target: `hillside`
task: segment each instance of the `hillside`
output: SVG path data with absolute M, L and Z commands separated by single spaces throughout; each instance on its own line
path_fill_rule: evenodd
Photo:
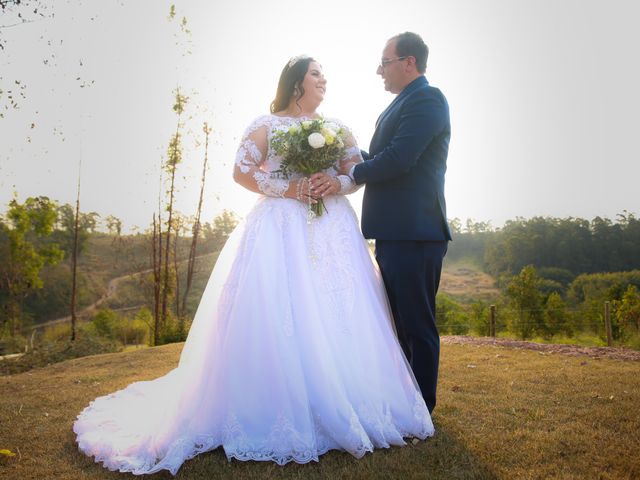
M 445 261 L 441 277 L 441 281 L 439 291 L 447 294 L 459 302 L 466 303 L 479 300 L 489 301 L 496 298 L 500 293 L 495 284 L 495 280 L 488 274 L 472 263 L 463 261 L 449 262 L 445 256 Z
M 141 272 L 123 273 L 119 269 L 115 271 L 113 266 L 102 273 L 98 273 L 100 268 L 97 264 L 93 264 L 87 274 L 91 276 L 103 276 L 109 278 L 108 286 L 94 304 L 84 306 L 81 317 L 85 319 L 95 312 L 95 308 L 99 306 L 118 310 L 137 309 L 148 301 L 148 295 L 140 283 L 142 274 L 148 273 L 147 266 L 141 267 Z M 443 270 L 440 291 L 463 303 L 475 300 L 483 300 L 487 301 L 497 297 L 499 292 L 492 277 L 480 270 L 477 266 L 467 262 L 457 262 L 453 263 L 445 263 Z M 191 312 L 195 311 L 210 274 L 215 264 L 218 252 L 201 254 L 197 259 L 192 288 L 189 295 L 188 307 Z M 50 320 L 45 323 L 50 324 L 68 321 L 68 316 Z M 121 275 L 112 278 L 111 275 Z
M 220 450 L 201 455 L 186 463 L 177 475 L 177 479 L 232 478 L 236 480 L 267 478 L 302 479 L 338 478 L 353 479 L 423 478 L 438 479 L 524 478 L 601 479 L 638 478 L 640 474 L 637 446 L 640 442 L 640 420 L 636 412 L 640 399 L 640 380 L 637 361 L 625 361 L 501 347 L 496 345 L 450 344 L 445 337 L 442 353 L 439 405 L 434 416 L 437 432 L 434 438 L 405 447 L 374 451 L 359 461 L 341 452 L 329 452 L 318 464 L 277 466 L 273 464 L 228 462 Z M 96 396 L 107 394 L 137 380 L 156 378 L 176 366 L 182 344 L 77 359 L 23 374 L 0 378 L 0 389 L 3 401 L 0 407 L 0 447 L 16 453 L 15 457 L 0 456 L 0 479 L 102 479 L 127 477 L 107 471 L 77 451 L 71 427 L 75 415 Z M 172 478 L 167 472 L 150 478 Z
M 150 249 L 148 236 L 139 234 L 119 237 L 102 233 L 89 234 L 85 250 L 79 257 L 78 311 L 89 309 L 97 303 L 103 307 L 116 308 L 139 307 L 147 300 L 148 293 L 141 283 L 150 268 Z M 24 303 L 24 312 L 31 317 L 34 326 L 60 319 L 69 315 L 69 303 L 71 288 L 71 272 L 68 258 L 56 265 L 44 267 L 41 274 L 45 288 L 36 291 Z M 221 245 L 220 239 L 203 239 L 199 244 L 194 290 L 189 303 L 193 305 L 195 294 L 199 298 L 205 279 L 201 278 L 204 273 L 208 276 Z M 187 237 L 180 237 L 178 252 L 179 263 L 184 267 L 186 261 L 191 240 Z M 182 268 L 181 274 L 184 278 L 186 269 Z

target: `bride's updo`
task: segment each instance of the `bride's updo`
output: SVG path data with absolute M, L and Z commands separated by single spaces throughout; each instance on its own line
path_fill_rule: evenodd
M 273 113 L 284 110 L 288 107 L 291 100 L 295 94 L 296 103 L 304 94 L 304 89 L 302 86 L 302 82 L 308 70 L 309 65 L 314 59 L 305 55 L 300 55 L 290 59 L 283 69 L 279 80 L 275 98 L 270 106 L 270 112 Z

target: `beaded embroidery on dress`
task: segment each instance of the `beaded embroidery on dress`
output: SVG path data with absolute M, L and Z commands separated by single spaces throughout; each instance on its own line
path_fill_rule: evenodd
M 165 469 L 175 474 L 186 459 L 221 446 L 229 459 L 307 463 L 331 449 L 344 450 L 359 458 L 373 449 L 405 444 L 405 437 L 426 438 L 434 433 L 432 421 L 395 335 L 381 276 L 371 257 L 349 201 L 342 194 L 326 198 L 327 213 L 309 222 L 305 203 L 282 197 L 289 181 L 271 174 L 280 167 L 278 158 L 271 151 L 261 151 L 252 140 L 290 123 L 294 119 L 270 115 L 256 119 L 244 134 L 235 163 L 244 175 L 252 175 L 263 194 L 223 248 L 205 289 L 176 369 L 155 380 L 136 382 L 114 393 L 96 399 L 80 413 L 73 427 L 80 450 L 113 470 L 145 475 Z M 342 193 L 353 191 L 353 185 L 341 177 Z M 347 155 L 360 156 L 355 143 Z

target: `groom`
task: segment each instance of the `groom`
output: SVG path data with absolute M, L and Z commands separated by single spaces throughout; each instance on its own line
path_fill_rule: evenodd
M 429 85 L 425 77 L 428 48 L 418 34 L 406 32 L 389 39 L 384 48 L 377 74 L 381 76 L 386 90 L 397 95 L 378 119 L 365 162 L 353 166 L 349 174 L 357 184 L 366 184 L 362 209 L 362 230 L 365 237 L 376 239 L 376 257 L 384 280 L 400 342 L 414 373 L 429 411 L 435 408 L 440 340 L 436 325 L 435 304 L 443 260 L 451 234 L 447 223 L 444 193 L 444 180 L 450 133 L 448 104 L 441 91 Z

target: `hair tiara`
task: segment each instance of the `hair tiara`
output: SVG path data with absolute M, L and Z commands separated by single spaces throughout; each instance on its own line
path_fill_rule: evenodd
M 303 60 L 309 58 L 308 55 L 303 54 L 301 55 L 295 56 L 290 59 L 288 63 L 288 67 L 289 69 L 293 67 L 298 61 Z

